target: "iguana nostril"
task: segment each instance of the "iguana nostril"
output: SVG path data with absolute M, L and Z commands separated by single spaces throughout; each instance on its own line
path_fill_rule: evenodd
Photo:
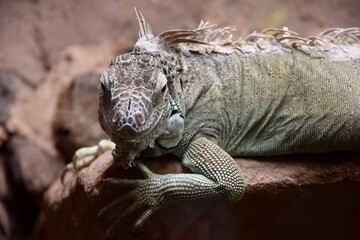
M 136 114 L 135 117 L 136 121 L 139 126 L 142 126 L 143 125 L 145 121 L 145 117 L 141 114 Z
M 118 111 L 114 113 L 112 118 L 112 122 L 114 123 L 118 122 L 118 121 L 120 118 L 120 114 Z

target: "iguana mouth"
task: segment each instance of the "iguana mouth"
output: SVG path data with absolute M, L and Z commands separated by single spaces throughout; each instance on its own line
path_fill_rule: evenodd
M 115 161 L 115 164 L 117 164 L 126 169 L 133 166 L 133 161 L 130 156 L 132 155 L 129 153 L 117 152 L 119 151 L 113 150 L 112 153 L 112 155 Z
M 112 141 L 116 144 L 116 148 L 112 153 L 115 160 L 118 164 L 125 168 L 133 166 L 133 160 L 138 157 L 141 152 L 147 148 L 154 148 L 155 140 L 158 136 L 162 134 L 164 128 L 161 124 L 166 117 L 168 117 L 166 113 L 171 113 L 171 107 L 169 103 L 168 106 L 160 110 L 153 113 L 148 120 L 149 120 L 149 123 L 145 123 L 143 126 L 144 129 L 134 130 L 135 134 L 131 136 L 127 135 L 127 136 L 122 135 L 123 131 L 116 131 L 112 136 Z M 166 109 L 170 109 L 169 111 Z

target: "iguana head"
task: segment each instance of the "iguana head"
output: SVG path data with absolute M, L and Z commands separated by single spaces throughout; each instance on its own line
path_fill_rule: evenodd
M 113 155 L 116 160 L 125 167 L 131 166 L 135 157 L 142 151 L 148 148 L 153 148 L 156 139 L 158 139 L 161 147 L 165 147 L 161 151 L 174 147 L 180 140 L 182 136 L 183 123 L 183 119 L 176 94 L 173 90 L 175 81 L 172 81 L 179 70 L 179 64 L 174 54 L 168 51 L 169 49 L 159 37 L 154 37 L 149 26 L 145 21 L 143 17 L 136 12 L 140 26 L 139 39 L 136 43 L 132 52 L 118 56 L 113 59 L 109 68 L 105 70 L 101 77 L 101 88 L 99 106 L 99 120 L 102 127 L 111 139 L 116 145 Z
M 116 145 L 114 155 L 120 155 L 127 160 L 122 165 L 127 166 L 138 153 L 148 147 L 153 145 L 156 138 L 164 133 L 166 121 L 170 116 L 172 108 L 168 91 L 167 84 L 168 80 L 160 65 L 158 58 L 140 49 L 134 49 L 133 52 L 121 55 L 115 58 L 109 68 L 101 75 L 101 88 L 99 106 L 99 120 L 102 127 Z
M 141 14 L 135 10 L 140 29 L 139 38 L 134 47 L 134 51 L 115 57 L 112 61 L 110 67 L 102 73 L 99 107 L 99 121 L 101 126 L 116 145 L 113 155 L 116 161 L 125 167 L 133 165 L 133 159 L 139 155 L 144 149 L 152 148 L 151 155 L 157 155 L 167 153 L 173 150 L 182 139 L 184 127 L 184 111 L 185 107 L 182 90 L 182 81 L 179 76 L 189 69 L 182 59 L 183 55 L 188 55 L 189 51 L 204 52 L 200 46 L 211 46 L 204 40 L 215 39 L 213 35 L 220 36 L 228 29 L 221 29 L 208 36 L 207 32 L 213 27 L 206 22 L 201 21 L 199 27 L 194 30 L 178 29 L 165 31 L 154 37 L 150 26 Z M 184 49 L 180 48 L 181 43 L 186 45 Z

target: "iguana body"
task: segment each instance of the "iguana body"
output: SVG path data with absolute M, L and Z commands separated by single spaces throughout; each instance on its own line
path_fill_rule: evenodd
M 312 38 L 301 38 L 286 29 L 268 29 L 261 33 L 254 33 L 242 40 L 232 41 L 229 36 L 230 28 L 214 29 L 202 22 L 197 30 L 171 30 L 154 37 L 148 25 L 140 14 L 140 37 L 134 48 L 133 52 L 116 57 L 101 78 L 102 89 L 100 94 L 99 119 L 101 125 L 116 146 L 113 152 L 114 159 L 125 167 L 131 166 L 138 155 L 151 156 L 172 153 L 180 158 L 184 166 L 189 167 L 193 174 L 177 174 L 155 175 L 137 160 L 134 164 L 143 172 L 147 180 L 107 179 L 112 183 L 136 185 L 134 190 L 111 203 L 98 214 L 100 218 L 113 206 L 126 199 L 133 199 L 134 203 L 118 218 L 108 231 L 108 236 L 125 216 L 139 208 L 146 209 L 134 224 L 133 231 L 137 232 L 154 211 L 166 202 L 205 207 L 236 202 L 242 197 L 245 185 L 241 171 L 231 156 L 273 155 L 360 149 L 360 56 L 359 29 L 334 29 Z
M 360 149 L 360 58 L 338 61 L 329 57 L 317 58 L 310 57 L 294 48 L 289 52 L 266 54 L 244 54 L 237 51 L 224 57 L 222 54 L 194 55 L 186 59 L 191 67 L 188 71 L 189 80 L 187 87 L 183 89 L 186 109 L 184 139 L 191 139 L 195 136 L 204 136 L 217 144 L 232 156 L 278 155 L 282 154 L 324 152 L 339 150 L 351 150 Z

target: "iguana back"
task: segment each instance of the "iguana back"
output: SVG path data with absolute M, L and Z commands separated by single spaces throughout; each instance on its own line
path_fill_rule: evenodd
M 188 73 L 189 79 L 185 86 L 184 93 L 187 112 L 185 120 L 185 134 L 202 134 L 215 141 L 225 150 L 233 156 L 256 155 L 274 155 L 294 153 L 305 153 L 360 149 L 360 58 L 352 59 L 347 58 L 343 59 L 324 55 L 312 56 L 295 49 L 267 54 L 245 54 L 239 51 L 226 55 L 214 53 L 205 56 L 193 54 L 185 59 L 191 67 Z

